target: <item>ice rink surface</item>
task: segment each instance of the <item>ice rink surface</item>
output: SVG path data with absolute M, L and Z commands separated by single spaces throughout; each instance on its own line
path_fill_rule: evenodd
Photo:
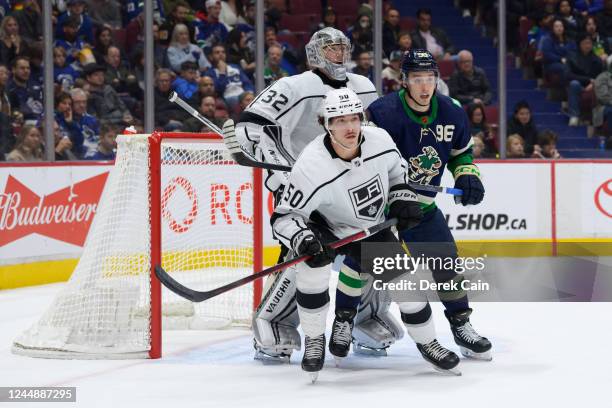
M 420 356 L 412 340 L 406 337 L 390 348 L 388 357 L 380 358 L 349 355 L 337 369 L 328 352 L 325 367 L 314 386 L 300 368 L 301 352 L 295 353 L 290 364 L 265 365 L 253 360 L 252 337 L 247 329 L 238 329 L 211 331 L 168 331 L 164 333 L 164 357 L 159 360 L 94 361 L 90 360 L 45 360 L 13 355 L 10 351 L 12 340 L 40 317 L 62 284 L 0 291 L 0 386 L 77 386 L 77 403 L 53 403 L 52 407 L 159 407 L 168 408 L 197 407 L 307 407 L 311 408 L 334 407 L 514 407 L 611 407 L 612 401 L 610 394 L 612 357 L 612 303 L 475 303 L 472 321 L 475 328 L 493 342 L 494 358 L 492 362 L 462 360 L 459 366 L 463 374 L 460 378 L 436 373 Z M 440 304 L 432 304 L 440 342 L 458 353 Z M 0 406 L 39 407 L 45 403 L 0 403 Z

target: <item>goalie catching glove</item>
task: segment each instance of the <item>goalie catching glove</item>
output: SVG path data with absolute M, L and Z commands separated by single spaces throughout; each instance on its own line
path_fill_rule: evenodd
M 461 165 L 456 168 L 453 173 L 455 179 L 455 183 L 454 187 L 463 190 L 462 196 L 455 196 L 455 201 L 458 205 L 460 203 L 465 206 L 468 205 L 475 205 L 480 203 L 483 199 L 485 190 L 480 178 L 480 173 L 478 167 L 473 164 L 464 164 L 466 165 Z
M 398 221 L 396 226 L 398 231 L 401 231 L 412 228 L 419 224 L 423 217 L 422 209 L 419 203 L 417 194 L 408 184 L 400 184 L 395 186 L 391 187 L 389 195 L 389 211 L 388 216 L 391 218 L 396 217 Z
M 312 268 L 319 268 L 327 265 L 333 262 L 336 255 L 334 250 L 328 246 L 321 243 L 319 239 L 312 231 L 307 229 L 308 230 L 303 230 L 293 239 L 292 246 L 293 250 L 297 253 L 298 256 L 310 255 L 312 257 L 304 262 Z

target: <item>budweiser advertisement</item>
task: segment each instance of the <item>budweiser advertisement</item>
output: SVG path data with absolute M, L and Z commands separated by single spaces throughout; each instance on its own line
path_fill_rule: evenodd
M 76 257 L 80 255 L 93 219 L 111 166 L 50 166 L 48 167 L 20 167 L 10 168 L 4 167 L 0 169 L 0 257 L 4 265 L 18 262 Z

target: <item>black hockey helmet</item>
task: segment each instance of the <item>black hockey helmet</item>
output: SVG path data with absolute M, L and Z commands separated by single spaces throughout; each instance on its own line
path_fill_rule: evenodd
M 411 49 L 405 53 L 402 60 L 401 69 L 404 78 L 407 77 L 409 72 L 424 71 L 432 71 L 438 78 L 439 74 L 438 64 L 432 54 L 427 49 Z

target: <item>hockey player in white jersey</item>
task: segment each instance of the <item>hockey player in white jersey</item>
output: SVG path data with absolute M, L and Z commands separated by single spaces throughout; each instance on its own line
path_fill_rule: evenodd
M 411 228 L 420 222 L 422 214 L 417 195 L 408 184 L 407 165 L 386 130 L 362 125 L 364 118 L 362 103 L 354 92 L 345 88 L 328 92 L 322 104 L 320 122 L 326 130 L 305 148 L 294 165 L 282 197 L 271 219 L 274 235 L 298 256 L 311 255 L 309 260 L 296 266 L 296 277 L 298 313 L 305 338 L 305 350 L 301 369 L 313 373 L 313 382 L 323 366 L 325 351 L 325 329 L 329 303 L 330 264 L 336 255 L 326 244 L 333 240 L 340 239 L 385 221 L 385 206 L 389 206 L 389 217 L 398 218 L 397 227 L 400 231 Z M 441 370 L 452 370 L 459 362 L 458 356 L 444 348 L 437 341 L 429 304 L 426 299 L 422 302 L 400 302 L 399 307 L 407 330 L 425 359 Z M 365 241 L 396 244 L 398 253 L 402 251 L 399 241 L 387 228 L 359 242 L 354 242 L 337 250 L 354 262 L 361 263 L 361 243 Z M 351 336 L 351 317 L 344 322 L 340 322 L 338 310 L 331 337 Z M 350 316 L 350 310 L 344 310 L 341 316 Z M 355 293 L 357 302 L 361 293 Z
M 306 47 L 308 62 L 312 70 L 276 81 L 259 94 L 241 115 L 236 125 L 230 120 L 224 124 L 224 136 L 227 141 L 237 141 L 243 151 L 257 161 L 292 166 L 304 147 L 319 134 L 321 129 L 316 122 L 321 101 L 326 93 L 333 89 L 349 88 L 355 92 L 366 107 L 378 97 L 374 85 L 366 77 L 346 72 L 346 64 L 350 59 L 351 46 L 349 40 L 341 31 L 331 28 L 324 28 L 314 34 Z M 254 343 L 257 359 L 289 357 L 294 349 L 300 349 L 300 339 L 297 329 L 299 323 L 295 301 L 295 268 L 289 268 L 267 280 L 262 301 L 253 319 Z M 385 348 L 404 335 L 401 326 L 388 312 L 388 302 L 380 302 L 381 292 L 367 294 L 367 299 L 355 321 L 354 337 L 362 343 L 363 347 L 355 347 L 356 350 Z M 287 184 L 288 173 L 269 171 L 265 180 L 266 187 L 275 194 L 276 202 Z M 354 266 L 342 265 L 341 276 L 360 276 Z M 286 255 L 287 248 L 282 248 L 281 259 Z

